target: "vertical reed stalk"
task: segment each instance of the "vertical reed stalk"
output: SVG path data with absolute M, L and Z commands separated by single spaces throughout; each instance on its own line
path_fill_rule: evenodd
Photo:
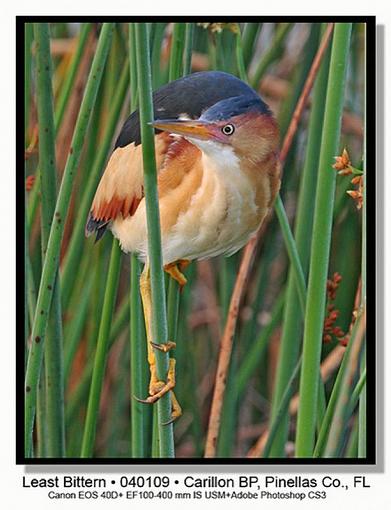
M 247 70 L 251 61 L 255 44 L 256 44 L 257 38 L 262 29 L 262 23 L 253 23 L 249 22 L 251 23 L 246 23 L 243 32 L 242 41 L 243 51 L 243 55 L 244 63 Z
M 266 348 L 271 335 L 276 328 L 281 319 L 285 301 L 285 294 L 281 293 L 272 310 L 269 323 L 263 327 L 259 335 L 253 342 L 249 350 L 246 354 L 237 372 L 236 381 L 237 391 L 240 398 L 246 387 L 252 375 L 253 375 Z
M 146 450 L 148 434 L 148 421 L 151 416 L 150 409 L 132 397 L 135 396 L 144 395 L 148 390 L 147 358 L 145 336 L 143 329 L 142 316 L 142 309 L 139 290 L 140 264 L 135 255 L 131 255 L 130 302 L 130 364 L 131 393 L 131 447 L 132 457 L 137 458 L 143 458 L 148 456 Z
M 153 120 L 151 73 L 149 57 L 149 43 L 146 24 L 137 23 L 136 31 L 137 64 L 141 131 L 144 174 L 144 181 L 148 236 L 148 258 L 150 266 L 150 272 L 152 295 L 152 332 L 154 342 L 161 343 L 167 342 L 167 326 L 166 303 L 163 272 L 163 264 L 161 244 L 159 206 L 157 190 L 157 181 L 154 142 L 154 130 L 150 124 Z M 173 424 L 165 425 L 171 419 L 171 401 L 170 394 L 166 394 L 158 403 L 159 452 L 161 457 L 174 457 Z M 168 368 L 168 353 L 156 352 L 157 373 L 160 380 L 166 380 Z
M 91 24 L 82 24 L 81 33 L 79 38 L 78 45 L 75 55 L 70 65 L 70 69 L 67 73 L 65 81 L 61 88 L 59 97 L 56 102 L 54 118 L 55 132 L 58 133 L 67 107 L 69 98 L 73 89 L 83 52 L 85 50 L 88 37 L 87 37 L 91 30 Z M 36 182 L 30 193 L 27 218 L 28 225 L 31 226 L 36 213 L 39 201 L 39 182 Z M 32 24 L 25 24 L 27 26 Z
M 131 393 L 130 397 L 131 401 L 131 445 L 132 457 L 137 458 L 143 458 L 148 456 L 147 447 L 147 441 L 151 426 L 151 410 L 146 406 L 136 400 L 133 396 L 137 396 L 144 395 L 148 390 L 148 378 L 147 353 L 144 328 L 142 316 L 142 309 L 139 286 L 140 269 L 141 265 L 136 255 L 131 255 L 130 280 L 130 387 Z M 136 51 L 135 24 L 129 23 L 129 40 L 131 111 L 136 109 L 138 97 L 137 84 L 137 70 Z
M 65 220 L 71 196 L 72 186 L 84 141 L 89 121 L 95 101 L 103 70 L 104 63 L 107 56 L 113 29 L 113 23 L 108 23 L 103 26 L 78 117 L 72 142 L 56 204 L 55 221 L 52 222 L 37 300 L 37 304 L 32 331 L 32 339 L 39 338 L 40 342 L 34 341 L 29 353 L 25 384 L 25 451 L 27 456 L 31 450 L 33 425 L 35 413 L 35 402 L 42 361 L 44 340 L 50 307 L 52 299 L 52 288 L 54 287 L 59 261 L 60 247 L 64 229 Z
M 85 237 L 84 232 L 86 220 L 96 188 L 98 184 L 101 172 L 107 159 L 108 155 L 125 97 L 129 81 L 129 71 L 128 62 L 124 66 L 119 79 L 115 95 L 111 104 L 110 112 L 105 124 L 105 131 L 99 143 L 98 151 L 88 177 L 81 201 L 78 208 L 78 213 L 72 230 L 72 234 L 64 260 L 62 264 L 62 299 L 64 308 L 68 306 L 72 291 L 74 287 L 73 275 L 77 272 L 82 254 Z
M 229 314 L 221 344 L 216 380 L 208 429 L 205 451 L 205 457 L 213 457 L 216 453 L 215 445 L 219 432 L 221 417 L 221 401 L 225 392 L 226 373 L 229 365 L 233 342 L 233 336 L 239 310 L 239 299 L 243 290 L 242 286 L 246 281 L 260 234 L 258 230 L 258 234 L 249 241 L 244 252 L 231 300 Z M 281 164 L 284 164 L 296 132 L 302 114 L 316 75 L 324 49 L 321 50 L 314 61 L 295 109 L 289 127 L 286 132 L 280 156 Z M 302 306 L 306 302 L 304 277 L 297 251 L 286 215 L 281 200 L 277 199 L 276 208 L 287 249 L 294 272 L 299 294 L 301 298 Z
M 311 255 L 303 345 L 303 362 L 300 381 L 300 405 L 298 415 L 296 442 L 296 457 L 308 457 L 312 455 L 315 433 L 319 377 L 319 370 L 322 342 L 322 334 L 325 309 L 326 289 L 332 221 L 335 185 L 335 172 L 332 166 L 334 157 L 337 152 L 340 133 L 349 45 L 351 29 L 351 23 L 339 23 L 335 25 L 328 82 L 319 166 L 311 249 Z
M 366 458 L 367 454 L 367 388 L 366 384 L 365 384 L 360 395 L 359 401 L 358 422 L 358 458 Z M 361 377 L 366 371 L 366 345 L 364 345 L 360 367 Z
M 93 370 L 84 431 L 81 452 L 81 457 L 86 458 L 92 456 L 94 447 L 97 419 L 99 415 L 99 405 L 105 370 L 107 358 L 108 344 L 113 313 L 117 291 L 120 268 L 121 256 L 121 251 L 117 240 L 113 238 L 109 268 L 107 278 L 105 294 L 100 325 Z
M 76 354 L 83 328 L 87 317 L 88 307 L 90 303 L 93 279 L 91 277 L 86 283 L 79 287 L 78 302 L 77 304 L 78 312 L 75 318 L 68 324 L 68 328 L 64 331 L 65 345 L 64 368 L 64 375 L 65 387 L 68 383 L 73 361 Z M 87 270 L 87 265 L 84 265 L 85 270 Z
M 91 31 L 92 25 L 91 23 L 82 23 L 78 40 L 77 48 L 74 54 L 68 70 L 67 71 L 65 80 L 61 88 L 60 94 L 56 103 L 55 122 L 56 132 L 58 132 L 60 128 L 72 89 L 83 53 L 85 49 L 88 38 Z
M 239 25 L 238 24 L 236 35 L 235 33 L 236 43 L 236 55 L 237 67 L 239 76 L 243 81 L 248 82 L 248 80 L 245 63 L 243 48 L 242 36 Z
M 185 23 L 174 23 L 173 33 L 172 34 L 171 51 L 169 69 L 169 81 L 172 81 L 178 77 L 182 74 L 183 62 L 183 49 L 185 41 L 186 25 Z
M 366 178 L 367 164 L 366 165 L 367 157 L 366 137 L 367 135 L 367 119 L 365 112 L 364 126 L 364 138 L 363 163 L 364 172 L 362 176 L 363 182 L 362 186 L 363 190 L 362 193 L 362 223 L 361 227 L 362 231 L 361 256 L 361 307 L 366 307 L 367 279 L 367 241 L 366 237 L 367 229 L 367 194 L 366 190 L 367 182 Z M 360 396 L 359 405 L 358 428 L 358 457 L 365 458 L 367 454 L 367 387 L 366 385 Z M 366 343 L 364 346 L 360 367 L 361 375 L 366 371 L 366 358 L 367 360 Z M 367 112 L 366 95 L 364 95 L 365 99 L 364 111 Z M 365 60 L 368 59 L 367 49 L 365 47 Z M 365 85 L 368 78 L 365 74 Z
M 324 109 L 330 52 L 325 56 L 319 71 L 314 87 L 313 100 L 308 129 L 308 136 L 306 156 L 301 181 L 295 224 L 295 239 L 298 252 L 306 279 L 308 272 L 308 265 L 310 252 L 308 240 L 311 234 L 314 203 L 313 199 L 316 189 L 316 174 L 313 170 L 318 161 L 319 151 L 321 140 L 321 126 L 324 113 Z M 273 420 L 280 402 L 293 370 L 299 353 L 302 318 L 293 269 L 291 268 L 289 274 L 286 301 L 284 311 L 283 329 L 273 398 L 271 418 Z M 284 414 L 270 452 L 271 457 L 279 457 L 284 455 L 284 447 L 288 433 L 289 416 Z
M 351 385 L 354 379 L 354 375 L 359 371 L 359 360 L 365 335 L 366 321 L 366 311 L 364 307 L 358 316 L 352 331 L 349 341 L 349 350 L 345 354 L 347 360 L 340 380 L 339 390 L 335 406 L 330 425 L 328 437 L 323 456 L 327 458 L 339 456 L 343 437 L 343 433 L 346 428 L 346 421 L 350 416 L 352 409 L 352 404 L 348 401 L 354 399 L 354 390 L 352 395 Z
M 277 215 L 288 254 L 292 270 L 293 276 L 297 291 L 298 299 L 302 313 L 304 314 L 306 302 L 306 287 L 304 274 L 297 248 L 289 223 L 280 195 L 278 195 L 275 201 L 274 208 Z
M 151 65 L 153 85 L 154 90 L 165 83 L 167 76 L 166 70 L 162 68 L 162 61 L 161 54 L 162 48 L 162 43 L 164 36 L 166 25 L 165 23 L 156 23 L 154 37 L 152 46 L 151 57 Z
M 260 60 L 252 78 L 251 83 L 254 89 L 258 90 L 260 81 L 271 64 L 279 57 L 282 52 L 285 41 L 290 31 L 294 25 L 293 23 L 281 23 L 278 27 L 276 31 L 275 36 L 269 47 L 265 52 Z
M 50 229 L 55 207 L 56 191 L 55 135 L 52 86 L 52 65 L 50 51 L 50 37 L 48 24 L 36 23 L 34 29 L 37 57 L 37 99 L 39 130 L 39 157 L 41 200 L 41 237 L 43 258 L 46 251 Z M 62 457 L 65 453 L 63 369 L 62 346 L 62 325 L 59 280 L 57 272 L 52 290 L 53 296 L 49 324 L 45 346 L 45 354 L 46 368 L 45 372 L 46 390 L 47 454 L 51 457 Z M 39 337 L 34 337 L 35 342 L 40 342 Z
M 189 75 L 191 71 L 192 59 L 192 52 L 194 32 L 194 23 L 186 23 L 185 36 L 183 55 L 183 76 Z
M 31 48 L 33 37 L 33 27 L 31 23 L 25 23 L 25 37 L 24 60 L 25 65 L 24 74 L 24 116 L 25 138 L 25 146 L 28 147 L 28 132 L 30 113 L 31 82 Z
M 169 66 L 170 70 L 169 79 L 174 80 L 186 75 L 191 71 L 192 46 L 194 25 L 186 22 L 185 27 L 176 27 L 182 24 L 175 24 L 174 33 L 183 32 L 176 45 L 172 47 Z M 177 335 L 180 299 L 179 286 L 175 279 L 169 278 L 168 286 L 167 309 L 167 315 L 168 337 L 170 341 L 177 341 Z

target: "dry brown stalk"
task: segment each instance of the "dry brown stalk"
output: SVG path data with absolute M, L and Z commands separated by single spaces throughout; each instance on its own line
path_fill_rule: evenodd
M 321 42 L 312 64 L 308 75 L 288 128 L 282 147 L 280 157 L 281 161 L 284 162 L 286 158 L 292 143 L 292 141 L 297 130 L 298 125 L 314 83 L 317 74 L 323 57 L 329 43 L 333 28 L 333 23 L 329 23 L 324 34 Z
M 250 266 L 251 267 L 259 234 L 257 234 L 246 245 L 232 295 L 225 329 L 221 342 L 213 396 L 205 452 L 205 457 L 215 457 L 217 440 L 220 427 L 222 406 L 225 392 L 227 373 L 230 361 L 232 350 L 233 338 L 237 321 L 241 299 L 248 279 Z

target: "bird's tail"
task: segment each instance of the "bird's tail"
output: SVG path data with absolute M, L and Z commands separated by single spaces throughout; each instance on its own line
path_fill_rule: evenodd
M 95 233 L 96 233 L 95 243 L 101 239 L 105 232 L 108 226 L 109 221 L 105 220 L 98 220 L 94 218 L 92 212 L 90 212 L 86 223 L 85 229 L 85 233 L 86 237 L 88 237 Z

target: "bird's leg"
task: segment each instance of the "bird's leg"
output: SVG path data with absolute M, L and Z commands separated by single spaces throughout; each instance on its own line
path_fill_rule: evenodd
M 178 261 L 165 265 L 164 269 L 172 278 L 178 282 L 181 291 L 187 282 L 186 278 L 181 271 L 187 267 L 191 262 L 188 260 L 178 260 Z
M 171 392 L 172 410 L 172 419 L 167 424 L 173 421 L 182 414 L 180 406 L 172 390 L 175 386 L 175 359 L 170 357 L 169 364 L 169 368 L 167 376 L 167 382 L 159 380 L 157 373 L 156 358 L 154 349 L 158 349 L 166 353 L 177 345 L 173 342 L 161 343 L 155 343 L 151 341 L 152 337 L 152 301 L 149 264 L 147 262 L 141 275 L 140 280 L 140 290 L 143 306 L 147 340 L 148 356 L 148 360 L 151 374 L 149 388 L 149 392 L 150 396 L 146 399 L 136 399 L 140 402 L 153 404 L 168 392 Z

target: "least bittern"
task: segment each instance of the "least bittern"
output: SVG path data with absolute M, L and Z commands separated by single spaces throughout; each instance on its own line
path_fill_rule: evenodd
M 159 89 L 153 94 L 156 160 L 158 171 L 158 190 L 164 269 L 183 286 L 186 281 L 180 267 L 189 261 L 236 253 L 259 228 L 272 204 L 280 185 L 278 154 L 278 127 L 268 107 L 253 89 L 234 76 L 221 72 L 199 72 L 177 80 Z M 143 171 L 139 116 L 136 110 L 125 122 L 95 195 L 86 227 L 87 236 L 94 232 L 98 241 L 108 227 L 119 241 L 123 251 L 136 253 L 145 265 L 140 281 L 148 344 L 148 358 L 151 374 L 149 390 L 150 395 L 144 402 L 153 403 L 175 386 L 175 360 L 171 358 L 167 381 L 159 381 L 157 376 L 154 349 L 158 348 L 169 351 L 175 343 L 157 344 L 151 341 L 151 297 L 148 261 L 146 213 L 143 191 Z M 172 392 L 173 419 L 180 414 L 180 408 Z

